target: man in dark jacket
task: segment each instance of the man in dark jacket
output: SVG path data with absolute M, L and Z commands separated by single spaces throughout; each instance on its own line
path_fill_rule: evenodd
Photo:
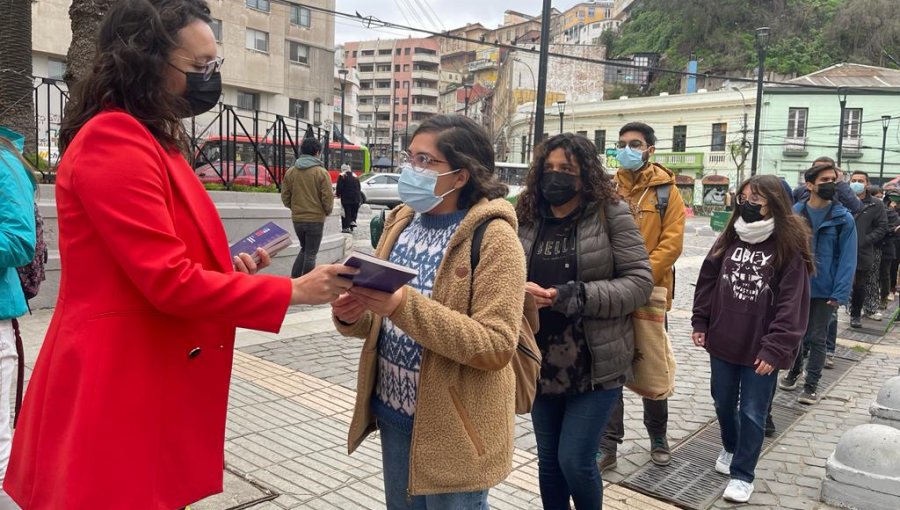
M 890 199 L 886 197 L 883 191 L 881 197 L 875 196 L 885 204 L 885 208 L 889 230 L 887 235 L 883 239 L 880 244 L 880 248 L 882 251 L 882 258 L 879 277 L 880 283 L 880 288 L 881 308 L 886 309 L 889 301 L 889 297 L 895 286 L 896 274 L 893 281 L 891 278 L 891 269 L 895 264 L 898 254 L 896 247 L 896 242 L 898 238 L 897 230 L 900 225 L 900 215 L 895 208 L 890 206 Z
M 850 188 L 850 186 L 844 181 L 841 169 L 836 166 L 835 161 L 831 158 L 826 156 L 822 156 L 813 161 L 812 167 L 821 167 L 823 170 L 829 168 L 833 169 L 837 172 L 836 191 L 835 196 L 842 205 L 854 215 L 862 206 L 860 201 Z M 809 199 L 810 193 L 805 183 L 800 185 L 793 190 L 793 199 L 794 203 L 799 203 Z
M 336 186 L 335 196 L 340 199 L 343 212 L 342 219 L 342 233 L 351 233 L 356 226 L 357 215 L 361 202 L 361 196 L 362 196 L 360 183 L 349 164 L 342 165 L 342 172 L 337 181 Z
M 888 234 L 888 224 L 884 204 L 870 195 L 867 189 L 869 182 L 868 173 L 857 171 L 852 174 L 850 186 L 860 199 L 863 205 L 861 209 L 854 215 L 858 234 L 858 244 L 857 263 L 851 301 L 851 328 L 862 328 L 861 318 L 863 306 L 866 294 L 866 283 L 871 272 L 879 269 L 874 267 L 875 257 L 875 246 Z M 869 310 L 873 315 L 878 310 Z
M 826 358 L 826 341 L 828 325 L 835 309 L 849 300 L 851 288 L 850 279 L 856 266 L 857 246 L 856 227 L 852 216 L 845 207 L 834 200 L 836 187 L 837 169 L 814 166 L 805 172 L 806 185 L 810 192 L 809 199 L 795 205 L 795 211 L 807 220 L 812 229 L 812 246 L 817 269 L 811 279 L 811 298 L 807 331 L 802 348 L 793 367 L 779 382 L 779 387 L 789 391 L 797 388 L 799 376 L 805 365 L 807 374 L 803 391 L 797 401 L 804 404 L 814 404 L 818 402 L 817 387 Z
M 300 250 L 292 268 L 291 277 L 295 278 L 306 274 L 314 269 L 318 252 L 324 233 L 324 225 L 333 208 L 334 196 L 331 187 L 331 179 L 322 162 L 318 157 L 321 152 L 321 143 L 314 138 L 305 138 L 300 145 L 301 155 L 286 173 L 283 180 L 281 194 L 284 205 L 291 210 L 292 220 L 300 246 Z

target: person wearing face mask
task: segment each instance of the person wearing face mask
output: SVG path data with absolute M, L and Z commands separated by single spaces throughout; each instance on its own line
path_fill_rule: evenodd
M 222 491 L 226 413 L 236 327 L 278 332 L 290 304 L 323 304 L 335 299 L 352 284 L 340 275 L 357 271 L 341 265 L 324 266 L 299 279 L 252 274 L 270 261 L 262 250 L 258 266 L 247 253 L 231 259 L 225 232 L 213 202 L 183 156 L 190 143 L 181 120 L 210 108 L 219 97 L 219 65 L 208 6 L 203 0 L 122 0 L 114 3 L 101 22 L 92 71 L 78 84 L 60 132 L 61 157 L 55 191 L 62 276 L 56 307 L 24 397 L 3 489 L 26 510 L 177 509 Z
M 862 208 L 862 203 L 843 177 L 843 172 L 837 166 L 835 160 L 827 156 L 822 156 L 815 159 L 811 166 L 829 167 L 837 171 L 838 177 L 835 185 L 836 189 L 835 194 L 836 199 L 853 215 Z M 808 200 L 811 193 L 804 182 L 796 187 L 792 192 L 794 204 Z
M 882 320 L 882 314 L 877 310 L 880 303 L 878 277 L 881 260 L 881 251 L 878 245 L 888 233 L 889 229 L 884 204 L 868 192 L 868 173 L 857 171 L 851 175 L 850 186 L 862 202 L 862 208 L 854 215 L 858 234 L 857 268 L 854 278 L 851 306 L 851 319 L 850 324 L 852 328 L 862 328 L 861 318 L 864 311 L 867 318 L 878 321 Z
M 884 201 L 889 224 L 894 226 L 892 230 L 892 236 L 894 244 L 894 252 L 895 256 L 890 265 L 888 281 L 889 289 L 889 299 L 896 299 L 898 291 L 897 287 L 898 273 L 900 269 L 900 209 L 897 208 L 900 206 L 900 191 L 892 189 L 886 191 Z
M 646 124 L 636 122 L 627 124 L 620 129 L 617 156 L 620 167 L 614 177 L 617 193 L 628 203 L 643 238 L 649 256 L 655 286 L 667 289 L 667 309 L 671 309 L 674 287 L 674 265 L 682 253 L 685 224 L 684 202 L 676 186 L 674 173 L 660 164 L 649 162 L 655 151 L 656 136 L 653 128 Z M 643 398 L 643 421 L 650 437 L 650 456 L 653 463 L 663 466 L 670 464 L 671 458 L 667 436 L 668 404 L 666 399 L 654 400 Z M 600 446 L 600 470 L 614 469 L 617 462 L 617 447 L 624 439 L 624 401 L 620 398 L 614 409 Z
M 777 371 L 792 366 L 807 328 L 810 303 L 810 273 L 814 268 L 810 245 L 810 230 L 801 217 L 794 214 L 779 178 L 771 175 L 753 176 L 738 188 L 735 213 L 703 262 L 696 284 L 692 321 L 694 345 L 708 350 L 711 368 L 710 386 L 720 428 L 723 447 L 716 462 L 715 470 L 729 476 L 730 481 L 724 493 L 725 500 L 740 503 L 748 501 L 754 489 L 755 467 L 763 445 L 766 416 L 772 391 L 776 388 Z
M 489 135 L 468 117 L 442 115 L 425 120 L 412 136 L 408 154 L 401 155 L 400 198 L 405 202 L 387 217 L 375 256 L 418 270 L 413 281 L 393 294 L 355 287 L 332 305 L 335 325 L 342 335 L 365 338 L 360 359 L 356 403 L 348 437 L 351 454 L 376 428 L 380 433 L 386 505 L 387 509 L 440 510 L 488 508 L 488 490 L 506 478 L 512 467 L 514 431 L 515 376 L 510 361 L 517 348 L 525 295 L 525 260 L 516 235 L 517 221 L 511 204 L 505 200 L 507 189 L 494 174 L 494 153 Z M 477 268 L 472 268 L 473 236 L 484 225 Z
M 802 392 L 797 401 L 808 405 L 818 403 L 817 387 L 826 358 L 826 340 L 829 323 L 835 309 L 849 302 L 852 278 L 857 265 L 857 230 L 851 214 L 844 206 L 835 201 L 835 182 L 838 177 L 837 171 L 829 165 L 816 165 L 807 170 L 804 175 L 810 194 L 807 200 L 794 205 L 795 212 L 805 219 L 812 231 L 812 246 L 816 267 L 811 279 L 811 287 L 808 324 L 802 347 L 791 369 L 779 382 L 779 388 L 792 392 L 799 384 L 799 377 L 805 366 L 806 375 Z
M 540 329 L 535 336 L 543 358 L 532 415 L 538 450 L 539 484 L 544 510 L 568 510 L 571 497 L 577 510 L 602 509 L 602 481 L 596 459 L 597 446 L 613 409 L 621 398 L 623 385 L 633 379 L 634 338 L 630 314 L 647 302 L 653 289 L 653 276 L 642 236 L 635 223 L 628 203 L 616 194 L 614 184 L 601 165 L 595 146 L 584 136 L 563 133 L 547 140 L 537 148 L 524 191 L 516 205 L 520 225 L 519 234 L 528 264 L 527 291 L 534 297 L 540 310 Z

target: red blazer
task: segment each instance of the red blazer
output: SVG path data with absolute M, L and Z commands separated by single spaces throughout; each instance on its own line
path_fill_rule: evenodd
M 234 273 L 224 229 L 211 199 L 182 156 L 164 149 L 138 121 L 124 112 L 108 111 L 95 116 L 82 128 L 61 160 L 56 188 L 62 270 L 58 302 L 25 396 L 4 488 L 23 509 L 82 510 L 173 510 L 222 491 L 226 411 L 236 326 L 278 332 L 289 304 L 291 289 L 289 278 Z

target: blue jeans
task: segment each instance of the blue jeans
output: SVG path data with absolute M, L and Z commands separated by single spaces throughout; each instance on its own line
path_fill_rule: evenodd
M 726 451 L 734 454 L 730 470 L 731 478 L 753 483 L 755 469 L 763 445 L 765 424 L 771 398 L 777 379 L 777 372 L 764 376 L 757 375 L 753 367 L 732 364 L 710 355 L 711 371 L 711 391 L 720 428 L 723 446 Z
M 411 434 L 384 421 L 379 421 L 378 425 L 380 432 L 386 503 L 386 509 L 392 510 L 488 510 L 488 490 L 463 493 L 450 493 L 409 497 L 407 492 L 409 480 L 409 465 L 411 441 Z
M 796 379 L 803 370 L 805 364 L 807 374 L 804 385 L 804 392 L 815 393 L 825 364 L 829 323 L 834 317 L 835 308 L 827 304 L 827 299 L 813 298 L 810 302 L 808 326 L 800 351 L 789 374 L 792 379 Z
M 836 348 L 836 341 L 838 317 L 838 309 L 835 308 L 829 321 L 826 340 L 826 349 L 827 355 L 834 355 Z
M 600 510 L 602 506 L 602 483 L 596 460 L 598 444 L 614 407 L 622 394 L 622 387 L 611 390 L 597 390 L 578 395 L 563 397 L 537 397 L 532 408 L 532 417 L 538 450 L 540 491 L 544 510 L 569 510 L 570 495 L 577 510 Z

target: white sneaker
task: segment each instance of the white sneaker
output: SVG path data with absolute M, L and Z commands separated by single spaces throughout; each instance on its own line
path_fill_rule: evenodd
M 735 479 L 731 479 L 728 484 L 723 496 L 725 500 L 738 503 L 744 503 L 748 502 L 754 490 L 754 484 Z
M 715 470 L 721 474 L 730 475 L 730 465 L 732 461 L 733 457 L 733 453 L 729 453 L 723 448 L 720 453 L 716 461 Z
M 882 321 L 883 319 L 883 314 L 880 312 L 875 312 L 875 313 L 868 315 L 868 318 L 875 321 Z

